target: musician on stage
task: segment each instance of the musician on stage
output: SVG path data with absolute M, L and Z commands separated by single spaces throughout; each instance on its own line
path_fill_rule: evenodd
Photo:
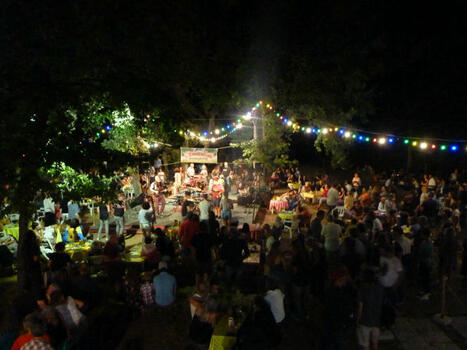
M 159 182 L 156 180 L 151 184 L 150 188 L 150 192 L 153 199 L 154 211 L 155 215 L 161 215 L 163 212 L 165 208 L 166 202 L 164 194 L 166 190 L 164 183 L 160 181 Z M 160 177 L 159 180 L 161 180 Z
M 220 211 L 220 201 L 222 194 L 224 191 L 224 187 L 223 180 L 218 178 L 217 176 L 216 176 L 212 178 L 210 182 L 209 189 L 211 192 L 213 209 L 217 217 L 220 217 L 221 212 Z
M 192 177 L 195 176 L 195 172 L 196 174 L 195 170 L 194 165 L 192 162 L 188 168 L 187 167 L 186 173 L 187 177 L 192 178 Z
M 208 184 L 208 174 L 209 176 L 207 167 L 204 163 L 201 168 L 200 174 L 202 177 L 204 183 L 207 184 Z
M 182 183 L 182 175 L 179 168 L 175 168 L 174 171 L 174 178 L 173 189 L 173 193 L 174 195 L 178 194 L 180 187 L 181 189 Z

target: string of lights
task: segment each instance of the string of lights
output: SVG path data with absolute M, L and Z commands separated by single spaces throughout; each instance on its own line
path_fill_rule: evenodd
M 179 130 L 180 135 L 197 138 L 200 142 L 209 142 L 214 143 L 230 135 L 244 126 L 242 121 L 249 121 L 253 119 L 258 110 L 262 108 L 268 112 L 274 114 L 282 123 L 287 128 L 294 132 L 300 132 L 317 136 L 322 135 L 340 137 L 345 140 L 361 143 L 375 144 L 381 146 L 388 146 L 396 144 L 401 144 L 414 147 L 424 151 L 427 150 L 435 151 L 433 150 L 457 152 L 463 149 L 467 152 L 467 140 L 462 140 L 401 136 L 385 133 L 332 125 L 327 123 L 318 123 L 321 125 L 304 125 L 285 116 L 281 113 L 275 110 L 273 106 L 259 101 L 254 107 L 235 122 L 217 127 L 211 131 L 196 132 L 189 130 Z

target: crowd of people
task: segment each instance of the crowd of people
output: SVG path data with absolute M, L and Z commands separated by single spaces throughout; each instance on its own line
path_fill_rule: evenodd
M 361 176 L 356 172 L 351 180 L 340 183 L 327 175 L 306 179 L 298 168 L 274 171 L 269 178 L 269 186 L 289 201 L 290 223 L 275 215 L 275 221 L 253 230 L 247 222 L 241 226 L 232 214 L 234 203 L 228 194 L 236 192 L 238 205 L 247 205 L 258 198 L 254 192 L 262 186 L 259 174 L 245 168 L 231 169 L 228 164 L 217 165 L 211 172 L 203 165 L 197 171 L 192 163 L 185 169 L 174 169 L 172 181 L 167 180 L 160 164 L 141 176 L 140 184 L 143 190 L 138 217 L 143 239 L 141 254 L 144 260 L 142 269 L 124 263 L 121 258 L 127 249 L 123 232 L 123 217 L 130 201 L 122 195 L 117 203 L 100 202 L 98 211 L 99 219 L 98 239 L 103 230 L 106 234 L 106 243 L 91 254 L 88 262 L 75 263 L 65 251 L 65 242 L 83 236 L 80 207 L 67 202 L 68 237 L 59 242 L 54 237 L 54 253 L 48 253 L 48 262 L 43 264 L 37 232 L 28 231 L 25 238 L 24 294 L 11 306 L 12 328 L 0 340 L 14 349 L 92 348 L 95 340 L 91 334 L 91 314 L 102 302 L 103 288 L 117 300 L 123 301 L 131 319 L 149 312 L 175 312 L 173 308 L 180 300 L 178 289 L 182 286 L 194 286 L 194 293 L 184 302 L 191 319 L 187 332 L 192 348 L 207 349 L 217 325 L 225 321 L 227 325 L 226 335 L 235 335 L 238 349 L 268 349 L 279 345 L 286 329 L 292 325 L 306 325 L 311 318 L 321 318 L 323 327 L 317 336 L 319 348 L 344 349 L 354 333 L 362 349 L 377 349 L 380 329 L 391 329 L 395 322 L 397 308 L 410 290 L 418 290 L 421 304 L 431 299 L 433 289 L 444 280 L 451 281 L 461 251 L 463 258 L 460 273 L 467 278 L 467 241 L 462 241 L 466 227 L 467 173 L 455 170 L 445 179 L 427 175 L 420 178 L 397 173 Z M 180 196 L 181 224 L 165 229 L 155 227 L 155 220 L 163 214 L 167 193 Z M 121 218 L 114 229 L 107 224 L 111 213 Z M 259 264 L 246 264 L 246 258 L 255 253 L 259 255 Z M 103 257 L 97 268 L 91 264 L 92 256 Z M 52 205 L 44 200 L 44 212 L 51 213 Z M 323 314 L 316 311 L 316 305 L 324 306 Z M 258 252 L 251 251 L 257 244 L 260 248 Z M 100 277 L 91 277 L 91 270 Z M 49 213 L 44 220 L 52 220 Z

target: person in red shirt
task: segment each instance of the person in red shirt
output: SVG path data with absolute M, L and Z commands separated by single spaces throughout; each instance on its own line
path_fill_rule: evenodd
M 191 255 L 194 249 L 190 242 L 195 234 L 199 233 L 200 229 L 199 219 L 197 215 L 191 212 L 189 212 L 186 219 L 181 223 L 179 230 L 180 239 L 183 251 L 185 255 Z
M 23 322 L 23 326 L 27 333 L 19 336 L 15 341 L 11 349 L 12 350 L 20 350 L 24 345 L 28 343 L 34 339 L 40 340 L 42 342 L 50 343 L 50 337 L 45 333 L 46 329 L 46 322 L 37 311 L 26 316 Z M 52 347 L 49 348 L 52 349 Z

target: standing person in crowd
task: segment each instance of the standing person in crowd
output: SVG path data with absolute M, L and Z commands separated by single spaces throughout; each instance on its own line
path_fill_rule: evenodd
M 435 199 L 433 191 L 428 194 L 428 199 L 427 199 L 423 202 L 421 206 L 423 215 L 427 217 L 429 220 L 431 225 L 434 225 L 437 215 L 438 217 L 439 208 L 439 204 L 437 200 Z
M 347 343 L 349 335 L 349 330 L 354 320 L 354 307 L 355 303 L 354 291 L 349 282 L 349 277 L 346 270 L 339 269 L 332 272 L 331 277 L 332 284 L 327 290 L 325 294 L 325 314 L 324 318 L 325 330 L 325 349 L 330 350 L 345 350 L 347 347 Z
M 149 203 L 145 201 L 142 206 L 138 213 L 138 218 L 140 229 L 142 230 L 143 234 L 143 239 L 150 234 L 150 232 L 152 225 L 153 220 L 152 219 L 153 212 L 151 208 Z
M 185 195 L 183 200 L 182 203 L 181 214 L 182 220 L 186 218 L 187 218 L 188 213 L 192 212 L 192 211 L 194 208 L 194 203 L 191 198 L 191 192 L 189 191 L 185 191 Z
M 163 261 L 159 262 L 159 274 L 155 276 L 153 281 L 155 296 L 155 301 L 157 305 L 162 307 L 166 307 L 170 305 L 175 301 L 177 284 L 175 277 L 168 272 L 167 267 L 167 263 Z
M 220 202 L 221 213 L 221 217 L 224 223 L 224 226 L 230 226 L 230 223 L 232 215 L 231 211 L 233 206 L 232 202 L 229 200 L 228 196 L 228 192 L 224 192 L 224 193 Z
M 157 156 L 157 157 L 154 162 L 154 167 L 157 173 L 158 170 L 159 172 L 159 170 L 162 166 L 162 159 L 161 161 L 160 156 Z
M 360 177 L 358 173 L 355 173 L 353 179 L 352 178 L 352 183 L 353 187 L 357 190 L 362 186 L 362 182 Z
M 179 229 L 179 233 L 182 249 L 183 255 L 187 257 L 193 255 L 194 249 L 192 242 L 193 237 L 200 232 L 200 228 L 199 217 L 195 214 L 193 212 L 189 212 L 186 219 L 182 222 Z
M 73 200 L 69 200 L 67 204 L 68 219 L 70 220 L 77 219 L 79 220 L 80 219 L 80 215 L 79 217 L 81 211 L 78 203 Z
M 336 188 L 334 184 L 331 184 L 331 186 L 328 191 L 327 195 L 326 202 L 328 209 L 329 212 L 331 212 L 337 205 L 339 198 L 339 192 Z
M 119 237 L 123 234 L 124 226 L 124 215 L 126 207 L 125 200 L 125 198 L 123 194 L 119 194 L 118 199 L 114 204 L 113 207 L 114 218 L 116 227 L 116 232 Z
M 208 277 L 211 273 L 212 267 L 212 254 L 211 250 L 215 244 L 214 237 L 208 233 L 207 221 L 200 222 L 200 231 L 197 235 L 196 233 L 191 240 L 191 244 L 195 249 L 195 254 L 197 267 L 195 277 L 197 286 L 199 282 L 203 282 L 207 283 Z
M 421 232 L 421 242 L 418 250 L 419 268 L 419 279 L 422 290 L 422 295 L 420 299 L 423 301 L 428 301 L 431 295 L 434 260 L 433 253 L 434 255 L 434 248 L 431 240 L 431 236 L 429 228 L 424 228 Z
M 329 214 L 327 223 L 323 227 L 321 234 L 324 239 L 324 248 L 328 257 L 332 260 L 335 258 L 339 248 L 339 240 L 342 233 L 342 227 L 336 223 L 338 213 L 334 212 Z
M 383 306 L 384 298 L 385 296 L 383 287 L 377 283 L 376 275 L 374 271 L 368 269 L 363 272 L 363 282 L 358 291 L 358 300 L 356 317 L 357 323 L 357 334 L 359 345 L 365 350 L 377 350 L 378 346 Z
M 99 226 L 97 236 L 97 240 L 100 240 L 102 230 L 105 226 L 105 236 L 106 234 L 105 240 L 107 240 L 109 236 L 109 221 L 110 211 L 108 203 L 104 200 L 102 200 L 99 205 L 98 208 L 99 222 Z
M 206 193 L 203 194 L 203 198 L 201 201 L 198 205 L 198 206 L 200 213 L 200 222 L 208 222 L 209 220 L 209 215 L 211 211 L 211 203 L 208 199 L 208 194 Z
M 403 275 L 403 268 L 401 262 L 398 257 L 394 256 L 394 246 L 387 244 L 380 249 L 380 258 L 379 262 L 380 272 L 379 281 L 381 285 L 385 288 L 385 292 L 387 297 L 393 306 L 397 301 L 397 289 L 402 281 Z
M 236 229 L 231 227 L 220 249 L 220 255 L 221 259 L 225 261 L 225 265 L 226 269 L 228 286 L 231 286 L 236 283 L 238 279 L 242 272 L 242 268 L 243 262 L 250 254 L 247 243 L 244 239 L 240 237 Z
M 322 210 L 318 210 L 315 219 L 312 220 L 311 223 L 309 230 L 309 236 L 315 240 L 316 242 L 320 241 L 321 237 L 322 229 L 322 222 L 325 216 L 325 212 Z

